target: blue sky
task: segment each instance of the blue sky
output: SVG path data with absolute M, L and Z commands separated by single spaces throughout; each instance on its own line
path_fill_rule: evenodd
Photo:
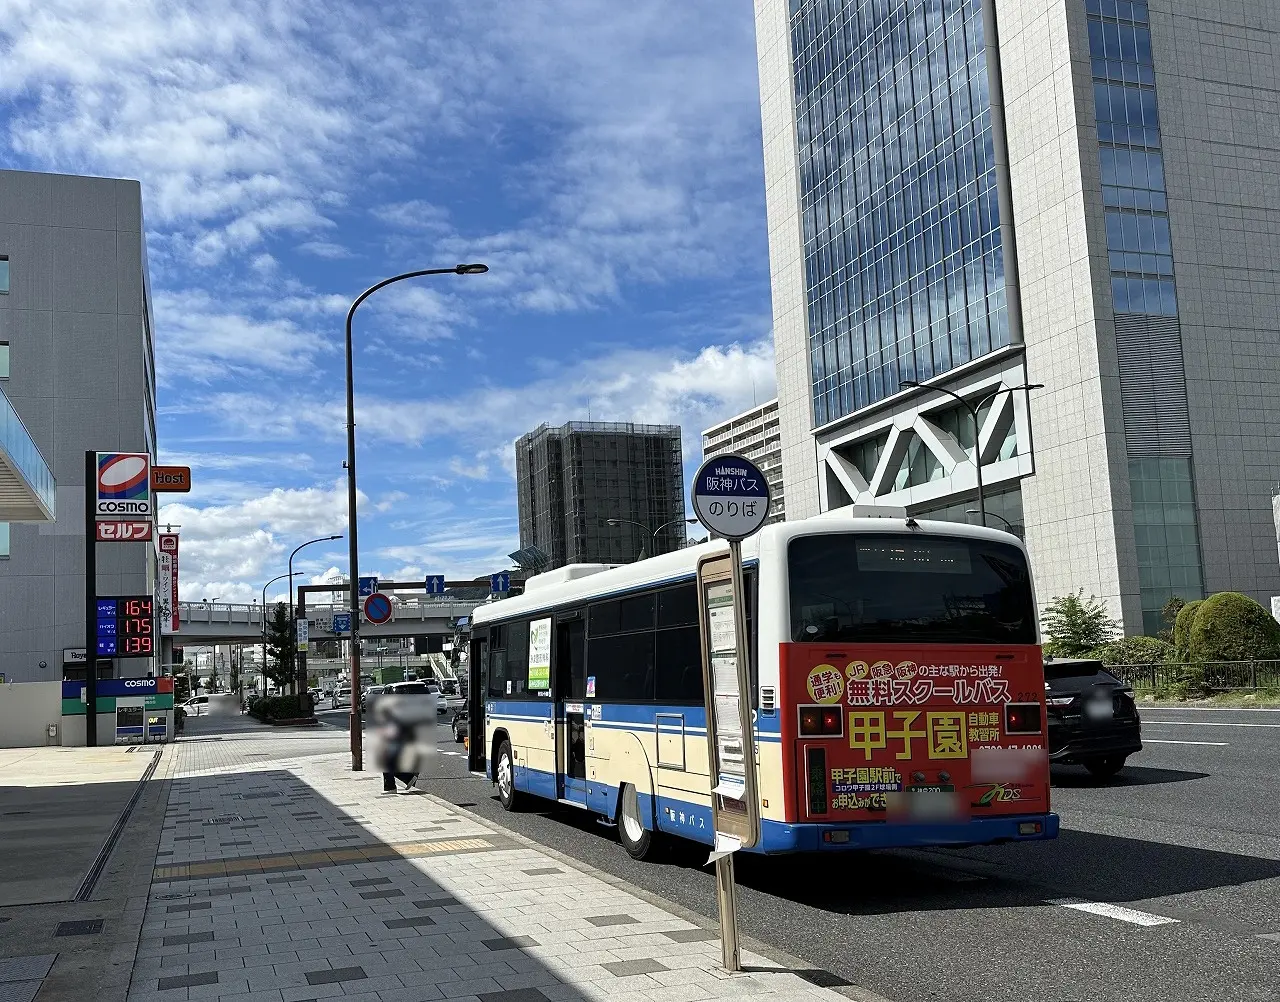
M 161 461 L 192 465 L 196 490 L 161 513 L 183 529 L 182 598 L 251 601 L 301 540 L 346 529 L 342 330 L 346 308 L 362 288 L 396 272 L 483 260 L 490 275 L 426 279 L 389 288 L 362 306 L 356 320 L 361 570 L 412 580 L 427 572 L 469 577 L 501 568 L 518 544 L 512 442 L 540 423 L 587 418 L 682 424 L 687 471 L 697 464 L 700 429 L 774 394 L 759 118 L 751 6 L 719 0 L 468 0 L 464 3 L 261 0 L 9 0 L 0 33 L 4 161 L 20 168 L 139 178 L 143 184 L 156 336 Z M 309 548 L 297 562 L 316 582 L 348 566 L 345 542 Z

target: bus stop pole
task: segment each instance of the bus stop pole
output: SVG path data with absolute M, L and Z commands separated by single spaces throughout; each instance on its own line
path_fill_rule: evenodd
M 721 930 L 723 966 L 727 972 L 739 972 L 741 969 L 737 922 L 735 870 L 733 853 L 728 853 L 715 861 L 716 873 L 717 899 Z

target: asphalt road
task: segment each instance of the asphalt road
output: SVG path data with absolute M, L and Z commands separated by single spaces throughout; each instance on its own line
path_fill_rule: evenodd
M 1115 780 L 1099 783 L 1078 767 L 1054 768 L 1053 808 L 1062 817 L 1063 833 L 1057 841 L 960 850 L 896 851 L 804 857 L 742 857 L 738 863 L 740 927 L 745 933 L 896 1002 L 1028 1002 L 1280 1000 L 1280 712 L 1161 709 L 1144 712 L 1144 749 Z M 502 811 L 488 782 L 471 776 L 444 726 L 436 763 L 423 788 L 531 838 L 704 915 L 715 916 L 714 884 L 704 848 L 688 847 L 661 864 L 635 862 L 618 846 L 613 830 L 580 811 L 546 803 L 515 815 Z

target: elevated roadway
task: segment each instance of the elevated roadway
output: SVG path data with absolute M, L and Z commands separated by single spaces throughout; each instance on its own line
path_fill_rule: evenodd
M 173 638 L 176 644 L 206 645 L 261 642 L 263 630 L 263 607 L 258 604 L 179 602 L 180 633 Z M 393 602 L 394 616 L 388 623 L 379 626 L 364 621 L 359 629 L 363 639 L 437 635 L 451 635 L 458 617 L 467 616 L 484 601 L 455 599 L 449 596 L 433 597 L 419 594 L 415 599 Z M 305 609 L 312 640 L 334 639 L 340 636 L 332 631 L 333 614 L 348 612 L 346 604 L 318 604 L 309 601 Z

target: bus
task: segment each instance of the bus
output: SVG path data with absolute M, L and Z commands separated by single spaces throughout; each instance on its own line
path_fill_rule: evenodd
M 852 517 L 846 514 L 770 524 L 742 544 L 761 831 L 754 852 L 769 853 L 921 846 L 960 846 L 1057 837 L 1058 817 L 1050 812 L 1044 680 L 1034 595 L 1025 547 L 1011 534 L 981 527 L 900 517 Z M 570 565 L 529 578 L 522 595 L 477 607 L 472 620 L 472 720 L 482 711 L 480 758 L 504 808 L 514 811 L 532 797 L 574 805 L 616 824 L 620 842 L 633 857 L 644 860 L 668 836 L 714 843 L 697 586 L 698 561 L 729 549 L 717 540 L 625 565 Z

